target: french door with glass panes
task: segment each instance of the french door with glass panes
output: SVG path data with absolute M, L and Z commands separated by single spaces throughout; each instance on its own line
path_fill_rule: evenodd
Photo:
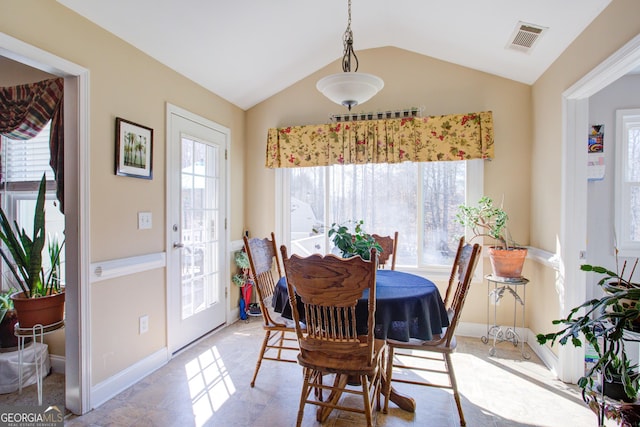
M 226 244 L 226 155 L 229 133 L 228 129 L 174 107 L 168 113 L 169 126 L 168 171 L 169 180 L 168 235 L 168 292 L 169 346 L 171 353 L 176 351 L 225 323 L 228 304 L 225 297 L 228 284 L 225 262 Z

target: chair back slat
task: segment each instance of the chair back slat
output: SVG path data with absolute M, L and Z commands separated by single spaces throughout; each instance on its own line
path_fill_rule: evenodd
M 447 309 L 451 308 L 450 307 L 450 300 L 453 296 L 453 291 L 457 285 L 460 280 L 459 271 L 460 256 L 461 256 L 463 248 L 465 245 L 465 238 L 464 236 L 460 238 L 455 257 L 452 266 L 447 288 L 445 293 L 444 304 Z
M 390 258 L 391 260 L 391 264 L 390 269 L 395 270 L 397 248 L 398 242 L 398 232 L 396 231 L 393 236 L 381 236 L 377 234 L 372 234 L 373 239 L 379 244 L 382 250 L 378 255 L 378 268 L 385 268 Z
M 480 254 L 481 248 L 479 244 L 469 245 L 471 244 L 465 244 L 459 254 L 458 265 L 458 281 L 452 301 L 450 309 L 451 314 L 450 319 L 450 323 L 445 334 L 446 345 L 449 346 L 454 336 L 467 295 Z
M 366 261 L 358 256 L 346 259 L 331 255 L 324 256 L 317 254 L 305 258 L 294 254 L 288 258 L 286 247 L 281 248 L 293 318 L 295 322 L 301 351 L 319 351 L 343 357 L 362 357 L 364 362 L 371 364 L 373 360 L 374 348 L 375 282 L 377 266 L 375 248 L 371 253 L 371 261 Z M 367 289 L 369 292 L 368 305 L 371 309 L 367 319 L 367 336 L 358 336 L 356 321 L 356 305 Z M 299 310 L 300 306 L 304 307 L 301 316 Z M 307 329 L 302 329 L 301 323 L 305 324 Z
M 271 239 L 248 238 L 244 236 L 244 246 L 249 259 L 251 274 L 254 280 L 257 294 L 257 298 L 262 312 L 264 321 L 267 325 L 275 323 L 270 313 L 269 309 L 277 282 L 282 276 L 281 269 L 276 246 L 274 233 L 271 233 Z

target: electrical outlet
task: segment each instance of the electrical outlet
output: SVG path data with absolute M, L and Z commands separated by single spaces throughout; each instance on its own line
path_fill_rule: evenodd
M 139 334 L 143 334 L 149 331 L 149 319 L 148 315 L 144 315 L 139 317 Z
M 152 213 L 150 212 L 138 212 L 138 229 L 151 229 L 152 227 Z

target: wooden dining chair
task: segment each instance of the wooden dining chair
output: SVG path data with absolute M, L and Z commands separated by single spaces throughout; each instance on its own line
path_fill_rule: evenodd
M 378 264 L 379 268 L 385 268 L 386 264 L 391 257 L 391 264 L 390 269 L 395 271 L 397 249 L 398 239 L 398 232 L 396 231 L 393 236 L 381 236 L 377 234 L 372 234 L 373 239 L 379 244 L 382 250 L 378 255 Z
M 457 285 L 459 281 L 459 264 L 463 249 L 465 245 L 465 238 L 464 236 L 459 239 L 459 243 L 457 248 L 455 257 L 453 262 L 451 271 L 448 283 L 443 301 L 446 308 L 449 309 L 453 290 Z
M 294 326 L 291 321 L 281 317 L 277 318 L 271 307 L 271 301 L 276 283 L 283 276 L 277 250 L 274 233 L 271 233 L 271 239 L 267 238 L 262 239 L 256 238 L 249 239 L 244 237 L 244 246 L 249 259 L 251 274 L 254 280 L 257 293 L 257 297 L 263 317 L 263 328 L 265 333 L 253 376 L 250 384 L 253 388 L 263 360 L 269 360 L 296 363 L 296 359 L 291 351 L 298 351 L 297 340 Z
M 385 403 L 384 412 L 388 412 L 388 405 L 391 389 L 391 382 L 405 383 L 424 386 L 443 388 L 452 390 L 459 414 L 461 427 L 466 425 L 458 391 L 451 355 L 456 349 L 456 343 L 455 332 L 480 253 L 481 247 L 477 244 L 473 245 L 465 244 L 462 249 L 458 262 L 458 278 L 450 309 L 450 324 L 446 329 L 443 334 L 435 336 L 429 341 L 413 340 L 406 342 L 387 340 L 389 350 L 386 370 Z M 408 370 L 427 372 L 448 375 L 449 384 L 435 383 L 429 382 L 421 378 L 416 380 L 416 374 L 408 372 Z M 428 361 L 431 367 L 426 367 L 424 361 Z M 431 366 L 437 362 L 439 366 Z M 418 365 L 421 360 L 423 365 Z
M 386 360 L 386 342 L 374 338 L 376 295 L 376 275 L 377 265 L 375 248 L 371 250 L 371 261 L 366 261 L 358 256 L 346 259 L 331 255 L 324 256 L 317 254 L 304 258 L 294 254 L 289 259 L 285 246 L 281 248 L 293 317 L 300 348 L 298 362 L 303 368 L 303 383 L 296 426 L 301 426 L 305 404 L 317 405 L 316 419 L 323 423 L 334 409 L 365 414 L 367 426 L 373 426 L 374 405 L 380 411 L 381 381 Z M 367 334 L 360 335 L 356 326 L 356 306 L 364 291 L 368 291 Z M 347 399 L 340 400 L 343 392 L 361 396 L 363 400 L 363 406 L 346 405 Z M 323 375 L 335 374 L 331 385 L 323 383 Z M 306 324 L 306 331 L 300 327 L 302 321 Z M 349 386 L 355 380 L 361 386 Z M 328 389 L 329 393 L 327 398 L 323 395 Z

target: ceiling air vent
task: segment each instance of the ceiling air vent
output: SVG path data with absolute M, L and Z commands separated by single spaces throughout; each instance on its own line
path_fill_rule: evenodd
M 519 22 L 514 32 L 511 36 L 509 46 L 507 47 L 525 52 L 529 52 L 530 50 L 542 34 L 547 28 L 522 22 Z

